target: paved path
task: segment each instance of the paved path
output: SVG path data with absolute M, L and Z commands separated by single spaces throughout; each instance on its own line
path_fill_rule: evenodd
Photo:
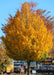
M 28 75 L 26 74 L 18 74 L 14 73 L 8 74 L 5 73 L 4 75 Z M 47 74 L 29 74 L 32 75 L 49 75 Z M 1 73 L 0 75 L 2 75 Z M 51 73 L 50 75 L 52 75 Z

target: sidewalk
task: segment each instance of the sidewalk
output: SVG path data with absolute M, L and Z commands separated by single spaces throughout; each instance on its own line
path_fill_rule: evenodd
M 2 74 L 5 75 L 28 75 L 26 74 L 22 74 L 13 73 L 9 74 Z M 28 74 L 31 75 L 49 75 L 47 74 Z M 2 75 L 1 73 L 0 75 Z

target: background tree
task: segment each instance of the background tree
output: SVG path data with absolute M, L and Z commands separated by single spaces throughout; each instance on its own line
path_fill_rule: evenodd
M 49 47 L 51 50 L 52 46 L 52 35 L 49 30 L 48 32 L 47 29 L 45 25 L 44 24 L 44 23 L 40 17 L 35 13 L 30 11 L 31 9 L 30 8 L 30 4 L 26 2 L 22 5 L 21 11 L 18 10 L 15 16 L 13 18 L 10 14 L 10 17 L 8 21 L 7 19 L 8 23 L 2 26 L 4 27 L 2 29 L 5 35 L 5 38 L 3 35 L 1 38 L 3 42 L 5 45 L 7 55 L 14 59 L 15 60 L 23 60 L 28 62 L 28 75 L 29 75 L 29 66 L 31 61 L 39 61 L 44 59 L 44 55 L 48 56 L 47 55 L 48 51 L 49 53 Z
M 2 73 L 6 71 L 6 67 L 10 64 L 10 59 L 6 54 L 6 52 L 2 44 L 0 44 L 0 73 L 4 74 Z

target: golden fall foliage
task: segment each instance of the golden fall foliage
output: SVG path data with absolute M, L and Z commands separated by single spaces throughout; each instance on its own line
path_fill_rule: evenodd
M 52 34 L 53 36 L 53 43 L 54 41 L 54 17 L 50 15 L 51 11 L 44 10 L 40 8 L 38 9 L 36 8 L 37 9 L 33 9 L 33 7 L 36 7 L 38 4 L 31 1 L 29 4 L 30 4 L 31 9 L 30 10 L 31 12 L 35 12 L 36 14 L 40 16 L 40 18 L 44 21 L 44 25 L 46 25 L 48 31 L 49 29 Z M 53 58 L 54 56 L 54 43 L 53 46 L 48 55 L 48 58 L 51 58 L 49 57 Z M 50 55 L 49 56 L 49 54 L 50 54 Z
M 44 58 L 50 50 L 52 47 L 52 35 L 49 30 L 48 32 L 46 27 L 47 26 L 45 26 L 43 21 L 37 14 L 33 12 L 34 13 L 30 12 L 30 8 L 29 3 L 25 2 L 22 6 L 21 11 L 18 10 L 15 16 L 13 18 L 10 14 L 10 19 L 9 19 L 7 24 L 4 25 L 2 29 L 5 35 L 5 38 L 3 35 L 1 38 L 4 44 L 5 44 L 7 55 L 9 55 L 9 57 L 13 58 L 15 60 L 21 60 L 30 61 L 34 61 L 43 60 Z

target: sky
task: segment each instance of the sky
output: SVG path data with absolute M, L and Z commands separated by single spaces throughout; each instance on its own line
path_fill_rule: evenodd
M 27 2 L 31 2 L 31 1 L 39 3 L 38 4 L 37 8 L 39 9 L 40 8 L 44 10 L 51 11 L 50 15 L 53 16 L 54 16 L 54 0 L 0 0 L 0 37 L 4 35 L 1 29 L 2 28 L 2 24 L 6 24 L 7 23 L 5 19 L 8 19 L 10 13 L 13 17 L 14 16 L 18 8 L 19 10 L 21 7 L 21 3 Z

